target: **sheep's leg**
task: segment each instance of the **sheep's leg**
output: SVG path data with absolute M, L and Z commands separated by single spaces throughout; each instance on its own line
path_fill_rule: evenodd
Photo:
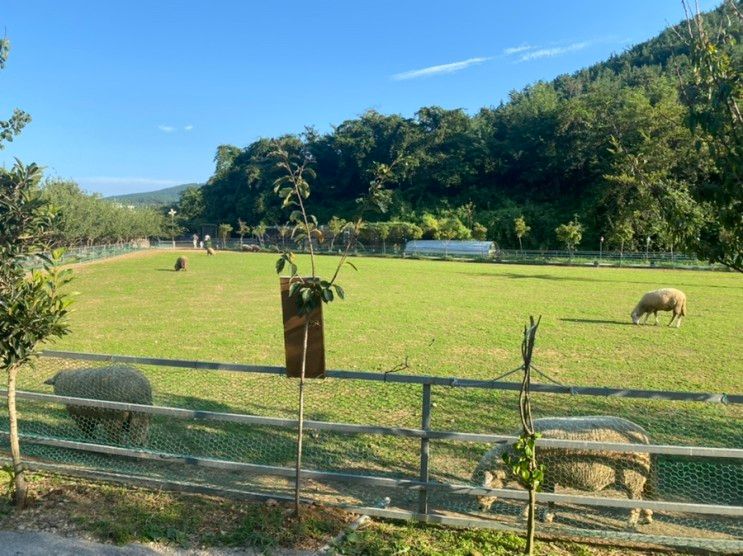
M 657 311 L 653 311 L 654 319 L 654 324 L 656 327 L 659 323 L 658 317 L 657 315 Z
M 680 328 L 681 324 L 681 321 L 683 317 L 679 315 L 676 321 L 676 328 Z
M 650 315 L 650 312 L 646 312 L 645 314 L 644 312 L 644 319 L 642 323 L 643 325 L 646 324 L 648 319 Z
M 669 327 L 672 326 L 673 322 L 679 318 L 679 316 L 678 314 L 674 312 L 672 315 L 672 317 L 668 324 Z
M 626 469 L 621 472 L 621 487 L 626 493 L 630 500 L 642 500 L 642 492 L 646 481 L 646 477 L 642 476 L 638 471 L 630 469 Z M 627 525 L 631 528 L 636 528 L 638 524 L 641 513 L 645 511 L 645 522 L 649 524 L 652 520 L 652 510 L 643 510 L 639 508 L 633 508 L 630 512 Z
M 70 410 L 70 414 L 73 419 L 78 427 L 83 433 L 85 437 L 89 438 L 93 438 L 95 429 L 97 423 L 97 419 L 91 416 L 83 414 L 74 413 Z

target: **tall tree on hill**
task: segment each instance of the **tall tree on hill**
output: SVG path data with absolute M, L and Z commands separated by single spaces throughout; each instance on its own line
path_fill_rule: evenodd
M 743 16 L 740 3 L 729 0 L 724 5 L 725 14 L 713 34 L 709 32 L 701 13 L 692 14 L 687 2 L 683 3 L 687 16 L 685 29 L 680 34 L 689 48 L 692 65 L 691 78 L 683 90 L 690 109 L 688 121 L 691 129 L 697 133 L 697 144 L 700 151 L 708 149 L 713 155 L 714 167 L 707 181 L 697 190 L 697 198 L 710 205 L 715 216 L 706 221 L 694 246 L 700 256 L 743 272 L 743 185 L 743 87 L 743 46 L 740 41 Z

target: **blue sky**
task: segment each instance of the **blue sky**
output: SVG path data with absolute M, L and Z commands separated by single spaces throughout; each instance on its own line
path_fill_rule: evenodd
M 6 118 L 15 106 L 30 112 L 34 121 L 0 155 L 0 163 L 9 166 L 15 157 L 45 165 L 47 175 L 74 179 L 87 190 L 108 194 L 153 190 L 187 182 L 203 182 L 212 174 L 215 147 L 223 142 L 244 146 L 260 137 L 301 131 L 308 124 L 324 131 L 369 109 L 412 116 L 421 106 L 436 105 L 475 112 L 482 106 L 497 105 L 512 90 L 582 68 L 649 38 L 683 17 L 680 0 L 595 0 L 467 1 L 405 0 L 282 2 L 212 1 L 85 1 L 1 0 L 0 25 L 13 45 L 9 62 L 0 75 L 0 118 Z M 702 0 L 704 11 L 719 5 L 719 0 Z

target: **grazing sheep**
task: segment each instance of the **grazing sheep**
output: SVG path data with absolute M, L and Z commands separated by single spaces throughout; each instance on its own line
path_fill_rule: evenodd
M 211 247 L 208 247 L 206 250 L 208 256 L 214 255 L 215 254 L 215 250 Z
M 538 448 L 537 461 L 545 465 L 545 475 L 542 487 L 545 492 L 554 492 L 556 485 L 584 491 L 597 492 L 612 486 L 622 488 L 631 500 L 640 500 L 646 490 L 651 467 L 650 454 L 641 452 L 634 453 L 547 448 Z M 638 425 L 622 418 L 611 416 L 581 416 L 540 418 L 534 420 L 535 431 L 541 433 L 543 438 L 626 443 L 649 444 L 648 434 Z M 513 442 L 500 442 L 484 455 L 473 474 L 473 482 L 487 488 L 505 488 L 511 479 L 511 472 L 503 460 L 503 455 L 512 451 Z M 489 510 L 497 498 L 490 496 L 477 497 L 482 510 Z M 632 527 L 636 526 L 640 517 L 641 509 L 631 509 L 628 524 Z M 552 509 L 553 503 L 549 503 L 549 509 L 543 516 L 544 521 L 553 521 Z M 643 510 L 645 523 L 652 523 L 652 510 Z
M 242 245 L 240 249 L 244 252 L 259 252 L 262 250 L 261 249 L 258 245 L 254 245 L 250 244 L 251 245 Z
M 671 288 L 665 288 L 645 293 L 631 314 L 633 324 L 640 324 L 641 317 L 645 315 L 644 323 L 646 323 L 650 313 L 654 314 L 656 326 L 658 323 L 657 311 L 673 311 L 673 315 L 671 320 L 668 325 L 669 327 L 676 319 L 676 328 L 680 327 L 682 317 L 686 316 L 686 297 L 684 293 L 679 290 Z
M 186 271 L 188 266 L 188 259 L 184 256 L 180 256 L 177 260 L 174 267 L 176 272 L 177 271 L 182 271 L 180 270 Z
M 53 386 L 55 395 L 120 402 L 134 403 L 144 405 L 152 405 L 152 390 L 149 380 L 136 368 L 120 365 L 108 367 L 62 371 L 44 382 Z M 99 423 L 103 426 L 108 441 L 114 445 L 122 442 L 122 433 L 128 433 L 130 443 L 136 445 L 144 445 L 148 435 L 150 415 L 136 412 L 75 405 L 66 405 L 70 415 L 85 435 L 92 438 Z

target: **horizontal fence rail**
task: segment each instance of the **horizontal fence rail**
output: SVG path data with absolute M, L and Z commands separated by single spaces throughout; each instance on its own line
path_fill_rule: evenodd
M 298 423 L 293 410 L 271 400 L 296 389 L 296 381 L 285 378 L 285 367 L 45 350 L 39 359 L 33 384 L 39 385 L 56 370 L 101 368 L 116 364 L 135 365 L 153 381 L 153 405 L 32 391 L 25 387 L 16 394 L 22 409 L 21 439 L 31 469 L 43 469 L 112 481 L 247 498 L 289 500 L 295 472 L 293 467 L 294 433 Z M 305 499 L 381 516 L 508 530 L 523 529 L 517 518 L 528 493 L 509 484 L 487 486 L 470 474 L 485 450 L 506 449 L 516 440 L 511 427 L 493 427 L 492 410 L 517 399 L 520 383 L 449 377 L 329 370 L 325 380 L 310 381 L 310 413 L 305 421 L 307 458 L 301 473 Z M 633 407 L 653 407 L 668 424 L 666 431 L 650 430 L 648 443 L 539 437 L 537 446 L 563 458 L 581 457 L 635 473 L 652 464 L 647 480 L 654 490 L 642 497 L 606 496 L 575 489 L 539 492 L 537 502 L 559 504 L 567 518 L 558 525 L 543 526 L 549 535 L 610 539 L 743 552 L 743 449 L 740 432 L 743 398 L 741 394 L 666 391 L 532 384 L 533 399 L 549 402 L 538 414 L 559 415 L 559 407 L 586 407 L 585 415 L 605 406 L 635 421 Z M 102 437 L 79 426 L 81 416 L 90 415 L 104 423 L 112 416 L 135 415 L 151 424 L 149 439 L 140 445 Z M 186 397 L 168 391 L 166 379 L 174 383 L 203 376 L 205 392 L 224 381 L 230 390 L 245 389 L 247 406 L 224 404 L 222 395 L 201 397 L 189 388 Z M 625 531 L 627 511 L 656 511 L 656 529 Z M 701 444 L 708 429 L 716 431 L 716 445 L 684 445 L 686 429 Z M 337 413 L 335 394 L 350 396 L 352 413 Z M 497 498 L 494 511 L 477 510 L 479 497 Z M 378 497 L 386 496 L 395 502 L 389 507 L 379 507 Z M 0 455 L 9 436 L 0 426 Z M 556 474 L 563 463 L 552 463 L 554 467 Z M 471 419 L 474 410 L 483 421 Z M 570 397 L 569 404 L 555 402 Z M 470 427 L 460 429 L 460 419 Z
M 124 411 L 134 411 L 145 414 L 168 416 L 173 418 L 272 426 L 295 429 L 298 425 L 297 420 L 249 415 L 136 404 L 22 391 L 16 394 L 17 399 L 53 402 L 85 407 L 92 407 Z M 660 454 L 696 457 L 705 457 L 743 459 L 743 449 L 699 447 L 671 445 L 635 444 L 538 438 L 536 442 L 538 446 L 549 448 L 559 448 L 586 451 L 603 451 Z M 435 431 L 424 429 L 400 428 L 305 420 L 304 427 L 309 430 L 328 431 L 344 433 L 398 436 L 432 440 L 453 440 L 466 442 L 489 443 L 515 442 L 517 437 L 508 435 L 465 433 L 453 431 Z M 7 391 L 0 388 L 0 398 L 7 398 Z
M 688 401 L 718 403 L 743 404 L 743 394 L 711 393 L 591 387 L 564 386 L 551 384 L 532 384 L 530 388 L 534 392 L 663 400 Z M 251 365 L 129 356 L 46 350 L 41 355 L 45 357 L 56 357 L 74 360 L 137 364 L 203 370 L 227 371 L 268 374 L 284 376 L 287 370 L 281 366 Z M 326 370 L 325 378 L 346 379 L 412 384 L 426 384 L 451 387 L 519 391 L 521 387 L 521 383 L 419 375 L 393 374 L 338 370 Z

